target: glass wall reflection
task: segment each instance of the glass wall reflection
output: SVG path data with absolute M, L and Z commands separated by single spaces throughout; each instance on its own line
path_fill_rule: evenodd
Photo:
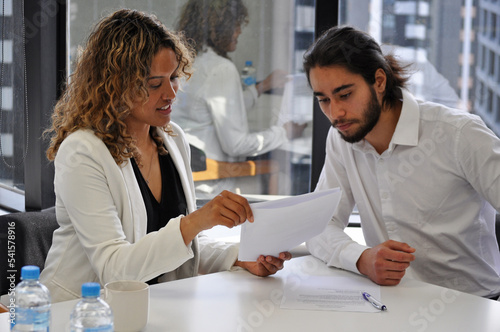
M 236 1 L 230 1 L 230 8 L 221 0 L 191 1 L 194 9 L 196 3 L 203 4 L 203 10 L 196 12 L 196 19 L 180 21 L 187 1 L 135 1 L 131 0 L 107 1 L 70 0 L 69 5 L 69 59 L 74 59 L 88 34 L 91 26 L 103 16 L 117 9 L 125 7 L 154 13 L 168 28 L 176 30 L 183 26 L 194 45 L 199 46 L 194 65 L 193 78 L 183 84 L 173 111 L 172 119 L 185 130 L 192 146 L 194 179 L 198 197 L 207 200 L 226 188 L 246 195 L 292 195 L 309 192 L 312 132 L 312 95 L 302 71 L 302 54 L 314 39 L 314 0 Z M 241 80 L 241 74 L 248 61 L 255 69 L 255 83 L 248 87 Z M 200 28 L 206 32 L 199 37 L 188 32 Z
M 459 108 L 478 114 L 496 134 L 500 136 L 500 58 L 500 44 L 497 21 L 500 14 L 500 3 L 496 0 L 486 0 L 482 1 L 472 0 L 451 1 L 445 0 L 341 0 L 340 5 L 340 20 L 342 24 L 353 25 L 371 34 L 378 41 L 384 45 L 384 51 L 395 53 L 401 60 L 412 65 L 413 75 L 410 84 L 410 90 L 417 97 Z

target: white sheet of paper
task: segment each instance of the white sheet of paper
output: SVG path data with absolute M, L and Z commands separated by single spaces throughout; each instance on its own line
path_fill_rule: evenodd
M 285 283 L 284 289 L 284 293 L 280 307 L 284 309 L 315 310 L 349 311 L 358 312 L 380 312 L 362 297 L 362 292 L 366 292 L 375 298 L 383 302 L 380 296 L 380 286 L 375 284 L 368 279 L 343 277 L 325 276 L 311 276 L 299 284 L 295 282 Z
M 269 255 L 278 256 L 280 252 L 288 251 L 322 232 L 332 217 L 340 199 L 340 188 L 309 193 L 272 201 L 250 204 L 255 218 L 253 223 L 245 222 L 242 226 L 240 240 L 239 261 L 254 261 L 261 255 Z

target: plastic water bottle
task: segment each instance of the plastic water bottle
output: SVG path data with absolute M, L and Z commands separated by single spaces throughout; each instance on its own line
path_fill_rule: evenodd
M 81 288 L 82 298 L 75 306 L 70 316 L 71 332 L 92 332 L 96 331 L 103 332 L 113 332 L 114 327 L 112 310 L 107 303 L 100 298 L 100 285 L 97 283 L 84 283 Z
M 256 83 L 256 70 L 252 63 L 253 62 L 248 60 L 243 68 L 241 74 L 241 79 L 243 88 L 253 85 Z
M 15 287 L 15 314 L 11 321 L 11 331 L 42 331 L 47 332 L 50 328 L 50 315 L 51 299 L 49 289 L 39 282 L 40 268 L 37 266 L 28 265 L 21 268 L 21 282 Z

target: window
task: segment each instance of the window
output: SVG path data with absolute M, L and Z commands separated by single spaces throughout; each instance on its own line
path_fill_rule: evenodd
M 493 103 L 498 97 L 500 84 L 490 78 L 495 77 L 498 64 L 494 64 L 500 55 L 500 47 L 497 41 L 497 17 L 500 12 L 500 8 L 485 1 L 465 0 L 461 1 L 429 0 L 412 1 L 400 0 L 341 0 L 340 4 L 341 8 L 341 23 L 353 25 L 368 32 L 380 42 L 395 45 L 394 52 L 405 61 L 416 64 L 419 71 L 411 80 L 410 88 L 414 94 L 425 99 L 443 103 L 479 114 L 495 133 L 500 135 L 500 121 L 492 115 L 500 113 L 497 109 L 500 105 Z M 394 15 L 395 27 L 391 27 L 385 22 L 385 18 Z M 364 18 L 354 8 L 371 8 Z M 480 59 L 479 63 L 473 60 Z
M 491 129 L 500 135 L 500 45 L 498 41 L 498 16 L 500 12 L 498 1 L 392 0 L 298 0 L 245 1 L 249 11 L 249 24 L 244 28 L 237 50 L 229 56 L 239 71 L 247 60 L 252 60 L 257 70 L 257 80 L 261 80 L 273 69 L 282 68 L 295 77 L 301 77 L 301 56 L 314 37 L 337 22 L 351 24 L 369 32 L 382 42 L 396 45 L 408 61 L 434 68 L 444 80 L 446 88 L 446 100 L 440 100 L 480 115 Z M 78 45 L 82 45 L 92 26 L 101 17 L 116 9 L 127 7 L 155 13 L 169 28 L 173 28 L 181 8 L 186 0 L 166 1 L 143 0 L 100 1 L 96 0 L 49 0 L 31 1 L 3 0 L 5 4 L 3 57 L 5 75 L 2 82 L 2 123 L 0 129 L 3 156 L 0 160 L 0 206 L 13 210 L 38 209 L 53 205 L 53 166 L 45 160 L 46 143 L 39 138 L 48 124 L 53 105 L 58 96 L 60 86 L 75 56 Z M 303 110 L 307 126 L 301 136 L 285 149 L 277 149 L 265 154 L 265 158 L 277 161 L 279 165 L 277 186 L 273 190 L 279 194 L 298 194 L 314 188 L 323 164 L 325 136 L 330 126 L 313 100 L 294 96 L 291 103 Z M 285 90 L 264 95 L 259 106 L 269 111 L 252 115 L 249 120 L 253 128 L 278 121 L 285 96 Z M 10 34 L 9 29 L 20 35 L 22 18 L 26 16 L 26 53 L 28 104 L 27 111 L 24 104 L 22 75 L 23 59 L 19 54 L 24 49 Z M 429 83 L 435 82 L 426 75 L 418 73 L 413 83 L 415 93 L 423 98 L 432 92 Z M 241 188 L 243 194 L 270 193 L 269 188 L 263 188 L 264 178 L 252 192 Z M 22 164 L 13 169 L 5 165 L 3 159 L 12 165 Z
M 76 45 L 81 45 L 94 22 L 114 8 L 133 7 L 158 14 L 167 23 L 172 20 L 185 0 L 162 2 L 161 6 L 157 1 L 97 1 L 41 0 L 37 1 L 15 0 L 1 0 L 6 12 L 0 14 L 6 25 L 0 28 L 4 33 L 4 70 L 7 74 L 3 83 L 2 97 L 12 102 L 13 111 L 3 108 L 1 134 L 5 160 L 16 167 L 0 166 L 0 208 L 9 211 L 37 210 L 54 205 L 53 180 L 53 164 L 48 162 L 45 157 L 47 142 L 41 139 L 43 131 L 49 126 L 53 106 L 58 98 L 67 74 L 71 71 L 71 61 L 76 53 Z M 276 10 L 266 12 L 271 4 L 251 4 L 252 16 L 267 17 L 266 23 L 274 22 L 272 26 L 262 25 L 259 29 L 263 40 L 269 31 L 281 27 L 283 31 L 274 30 L 288 46 L 277 51 L 273 60 L 279 63 L 283 60 L 277 54 L 287 54 L 286 63 L 290 68 L 290 74 L 296 74 L 300 67 L 300 55 L 312 40 L 313 34 L 337 23 L 337 1 L 321 0 L 279 0 L 274 8 L 281 7 L 288 10 L 281 13 Z M 304 150 L 294 150 L 284 156 L 290 160 L 299 160 L 298 164 L 290 164 L 284 168 L 296 173 L 279 174 L 287 179 L 295 175 L 293 184 L 283 185 L 285 192 L 298 193 L 307 189 L 309 180 L 306 175 L 312 170 L 312 188 L 323 164 L 322 157 L 326 132 L 324 122 L 314 123 L 316 139 L 314 146 L 318 160 L 310 160 L 310 146 Z M 15 106 L 25 98 L 20 95 L 25 91 L 11 89 L 13 68 L 18 74 L 17 79 L 22 78 L 24 58 L 18 55 L 24 48 L 19 38 L 11 38 L 9 31 L 15 31 L 18 37 L 22 33 L 23 22 L 25 27 L 26 78 L 27 88 L 27 105 Z M 306 129 L 305 140 L 311 140 L 312 125 Z M 313 119 L 323 116 L 318 109 L 314 109 Z M 267 53 L 259 52 L 257 56 L 264 58 Z M 245 60 L 239 57 L 239 65 Z M 267 68 L 259 67 L 262 72 Z M 259 61 L 258 66 L 265 66 Z

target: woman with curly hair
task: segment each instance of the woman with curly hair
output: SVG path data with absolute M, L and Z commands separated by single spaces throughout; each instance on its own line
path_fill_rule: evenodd
M 250 132 L 247 118 L 247 114 L 261 94 L 273 88 L 283 87 L 286 82 L 286 74 L 278 69 L 261 82 L 242 89 L 240 76 L 235 64 L 228 58 L 228 52 L 235 52 L 242 27 L 248 23 L 248 12 L 242 0 L 189 0 L 183 8 L 177 27 L 186 37 L 197 52 L 193 67 L 196 72 L 192 79 L 184 85 L 178 96 L 179 102 L 178 106 L 181 111 L 173 115 L 173 119 L 185 130 L 189 141 L 192 145 L 204 151 L 208 158 L 225 162 L 244 161 L 248 157 L 260 155 L 277 148 L 287 141 L 287 132 L 283 126 L 274 126 L 259 132 Z M 235 178 L 197 182 L 197 194 L 199 198 L 210 198 L 223 188 L 233 190 L 238 186 Z
M 282 253 L 279 258 L 261 256 L 257 262 L 237 262 L 237 248 L 211 240 L 199 233 L 216 225 L 235 226 L 253 218 L 248 202 L 242 197 L 227 191 L 223 192 L 202 208 L 195 210 L 194 188 L 190 168 L 190 151 L 184 134 L 180 127 L 169 121 L 181 77 L 190 78 L 192 53 L 180 36 L 167 30 L 156 18 L 134 10 L 120 10 L 101 20 L 92 33 L 61 98 L 55 107 L 52 119 L 52 127 L 47 131 L 52 140 L 46 156 L 55 163 L 56 216 L 60 227 L 56 230 L 41 279 L 50 290 L 54 302 L 79 298 L 81 283 L 93 281 L 103 284 L 115 280 L 139 280 L 153 283 L 229 269 L 235 264 L 261 276 L 272 274 L 283 267 L 283 262 L 291 257 L 289 253 Z

